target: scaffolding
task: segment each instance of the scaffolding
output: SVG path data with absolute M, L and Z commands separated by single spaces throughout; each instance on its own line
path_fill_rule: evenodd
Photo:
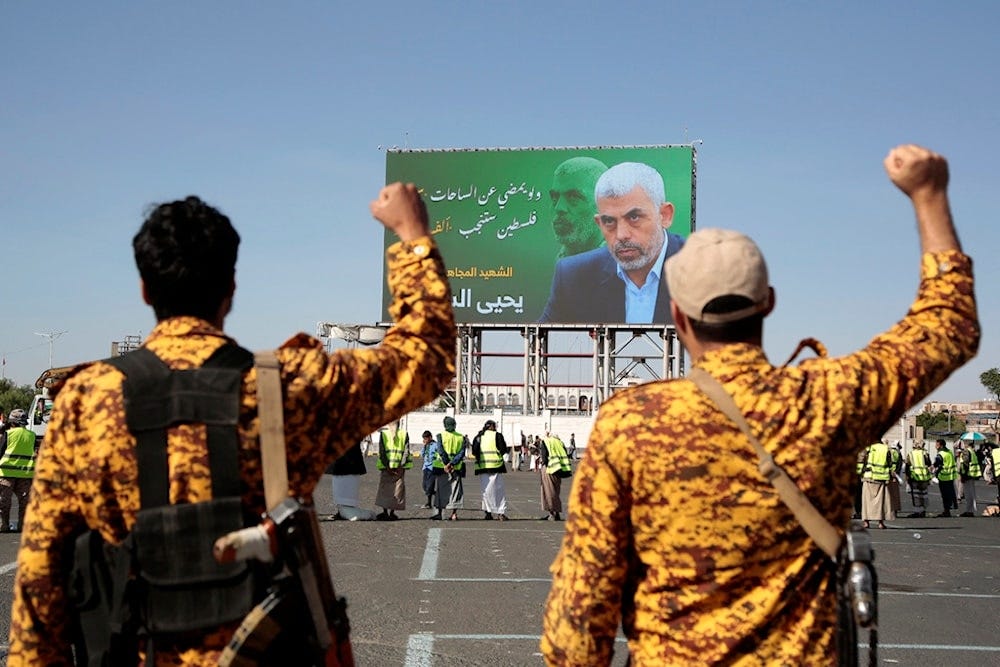
M 478 413 L 491 408 L 483 399 L 483 388 L 507 388 L 518 400 L 504 405 L 505 411 L 536 416 L 553 409 L 589 415 L 618 390 L 646 382 L 684 376 L 683 352 L 673 325 L 596 324 L 459 324 L 455 355 L 456 378 L 434 405 L 453 409 L 457 415 Z M 316 335 L 330 348 L 335 340 L 345 341 L 349 347 L 361 344 L 373 344 L 382 336 L 370 335 L 367 343 L 350 334 L 363 329 L 379 329 L 384 333 L 392 323 L 380 323 L 373 326 L 319 322 Z M 581 396 L 576 406 L 554 404 L 554 395 L 567 390 L 587 391 L 591 396 L 586 400 Z M 553 375 L 553 364 L 568 367 L 582 375 L 579 382 L 560 380 Z M 577 341 L 574 345 L 559 345 L 558 336 Z M 578 351 L 579 341 L 587 339 L 589 351 Z M 582 381 L 585 370 L 588 381 Z

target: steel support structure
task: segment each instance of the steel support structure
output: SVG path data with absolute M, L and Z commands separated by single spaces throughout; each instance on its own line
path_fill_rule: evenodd
M 488 407 L 482 399 L 484 388 L 494 386 L 516 388 L 520 394 L 520 406 L 506 405 L 505 409 L 541 417 L 549 408 L 548 397 L 561 389 L 586 387 L 593 392 L 586 411 L 593 412 L 617 390 L 645 382 L 684 375 L 684 354 L 673 326 L 635 325 L 618 324 L 576 325 L 554 324 L 500 325 L 459 324 L 455 353 L 456 376 L 453 384 L 442 398 L 447 406 L 454 406 L 456 414 L 480 413 Z M 550 381 L 550 362 L 555 359 L 577 358 L 578 363 L 590 366 L 592 377 L 587 385 L 571 385 Z M 513 368 L 519 360 L 521 379 L 517 382 L 500 382 L 484 377 L 483 358 L 500 356 L 514 360 Z M 556 332 L 586 334 L 592 339 L 590 354 L 553 351 L 549 336 Z M 500 353 L 484 350 L 483 337 L 486 332 L 498 332 L 507 349 L 521 351 Z M 339 330 L 321 322 L 316 333 L 329 344 Z M 380 323 L 374 327 L 387 330 L 392 324 Z M 349 347 L 355 345 L 357 340 L 348 340 Z M 343 328 L 363 325 L 337 325 Z M 516 334 L 523 338 L 518 345 Z M 580 409 L 567 404 L 567 409 Z

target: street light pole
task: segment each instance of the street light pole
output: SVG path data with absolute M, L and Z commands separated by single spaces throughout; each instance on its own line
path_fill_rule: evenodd
M 53 345 L 55 340 L 68 332 L 66 331 L 62 331 L 60 332 L 35 332 L 35 334 L 44 337 L 48 339 L 49 350 L 48 367 L 49 369 L 53 368 Z

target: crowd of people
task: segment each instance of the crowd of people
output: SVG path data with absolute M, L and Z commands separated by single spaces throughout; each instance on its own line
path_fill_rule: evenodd
M 478 433 L 471 438 L 457 430 L 455 417 L 446 416 L 443 421 L 443 430 L 435 435 L 429 430 L 422 431 L 420 453 L 415 453 L 408 434 L 399 422 L 381 429 L 375 437 L 367 436 L 350 452 L 326 469 L 332 475 L 333 497 L 338 510 L 333 516 L 335 520 L 368 520 L 391 521 L 398 519 L 397 511 L 406 509 L 405 471 L 412 468 L 415 454 L 420 460 L 422 494 L 427 498 L 420 508 L 433 510 L 430 520 L 459 520 L 458 510 L 465 509 L 464 479 L 469 466 L 480 483 L 482 519 L 509 521 L 508 503 L 502 474 L 524 470 L 539 473 L 543 520 L 562 520 L 564 511 L 561 496 L 562 479 L 570 477 L 576 454 L 575 433 L 570 435 L 568 447 L 555 433 L 521 434 L 520 444 L 508 444 L 494 419 L 487 419 Z M 378 513 L 361 507 L 359 478 L 367 472 L 364 462 L 365 455 L 376 455 L 379 479 L 375 505 L 382 510 Z
M 886 528 L 885 521 L 897 518 L 901 508 L 901 496 L 903 487 L 909 493 L 914 510 L 906 518 L 926 518 L 928 510 L 928 490 L 932 484 L 938 484 L 943 509 L 937 517 L 951 517 L 954 509 L 962 517 L 977 517 L 990 503 L 981 503 L 977 494 L 977 482 L 997 486 L 997 501 L 1000 505 L 1000 487 L 997 483 L 996 472 L 1000 464 L 1000 448 L 986 440 L 974 441 L 956 440 L 950 449 L 945 439 L 934 440 L 934 454 L 928 452 L 924 441 L 916 441 L 911 451 L 905 456 L 899 443 L 891 447 L 885 442 L 875 443 L 859 451 L 856 470 L 858 475 L 855 487 L 855 519 L 861 519 L 865 527 L 870 527 L 872 520 L 882 529 Z
M 256 360 L 223 331 L 234 300 L 238 234 L 226 215 L 194 196 L 152 207 L 132 242 L 143 297 L 158 322 L 138 352 L 78 367 L 57 390 L 55 411 L 37 461 L 14 583 L 8 665 L 72 664 L 82 654 L 93 664 L 215 665 L 270 600 L 263 596 L 296 575 L 291 609 L 316 611 L 298 591 L 313 590 L 322 552 L 305 556 L 313 568 L 251 567 L 227 559 L 218 535 L 257 534 L 257 559 L 275 558 L 276 524 L 285 506 L 310 498 L 325 469 L 334 473 L 334 493 L 342 519 L 364 517 L 356 497 L 365 459 L 358 438 L 388 423 L 378 434 L 377 520 L 392 521 L 406 505 L 405 471 L 413 467 L 410 438 L 397 420 L 440 395 L 454 376 L 455 324 L 447 275 L 417 186 L 397 183 L 382 188 L 369 208 L 398 241 L 386 249 L 393 324 L 377 349 L 327 351 L 318 340 L 300 333 Z M 776 482 L 786 472 L 822 521 L 841 527 L 849 523 L 853 444 L 883 432 L 977 352 L 980 336 L 971 261 L 960 245 L 949 208 L 947 161 L 916 144 L 892 148 L 883 163 L 890 180 L 912 203 L 920 246 L 918 291 L 904 318 L 857 352 L 833 359 L 815 339 L 803 340 L 818 356 L 774 367 L 763 352 L 763 323 L 776 304 L 763 253 L 753 240 L 738 231 L 708 228 L 693 233 L 677 251 L 649 253 L 621 242 L 619 254 L 664 256 L 669 316 L 691 361 L 688 377 L 641 385 L 613 395 L 602 404 L 578 472 L 542 622 L 541 650 L 547 665 L 609 665 L 620 631 L 627 639 L 630 665 L 734 663 L 813 664 L 852 663 L 857 641 L 838 642 L 841 599 L 833 582 L 838 567 Z M 468 468 L 480 479 L 483 519 L 508 519 L 504 474 L 523 465 L 537 472 L 545 520 L 562 520 L 561 481 L 573 473 L 570 448 L 554 433 L 524 437 L 516 453 L 489 418 L 470 440 L 450 415 L 439 433 L 422 432 L 422 488 L 433 520 L 458 520 Z M 916 499 L 936 476 L 948 516 L 964 496 L 967 514 L 977 509 L 976 484 L 986 468 L 996 477 L 997 449 L 988 458 L 937 441 L 933 453 L 903 455 L 885 442 L 867 447 L 860 462 L 860 519 L 881 526 L 899 510 L 900 471 Z M 269 634 L 246 638 L 268 664 L 331 664 L 329 647 L 350 657 L 345 622 L 326 629 L 312 614 Z M 599 221 L 611 236 L 620 219 L 664 239 L 671 208 L 659 203 L 660 218 L 646 216 L 648 195 L 635 188 L 609 188 Z M 112 597 L 80 600 L 75 594 L 100 580 L 93 572 L 113 574 Z M 267 467 L 263 444 L 283 438 L 283 454 Z M 711 395 L 696 378 L 711 379 L 732 405 Z M 184 544 L 183 559 L 162 557 Z

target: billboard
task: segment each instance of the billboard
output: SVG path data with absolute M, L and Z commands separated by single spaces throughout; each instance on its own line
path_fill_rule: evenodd
M 428 210 L 431 231 L 444 258 L 452 291 L 456 322 L 476 324 L 521 324 L 544 322 L 579 324 L 669 323 L 669 312 L 664 316 L 664 288 L 657 298 L 658 281 L 648 280 L 642 293 L 644 277 L 661 270 L 657 260 L 674 252 L 694 228 L 695 152 L 692 145 L 662 146 L 438 150 L 389 150 L 386 157 L 386 182 L 414 182 L 420 189 Z M 387 285 L 383 280 L 382 319 L 389 322 Z M 648 194 L 661 181 L 662 195 Z M 608 196 L 594 198 L 598 184 Z M 386 232 L 386 248 L 397 239 Z M 626 297 L 626 285 L 639 291 Z

